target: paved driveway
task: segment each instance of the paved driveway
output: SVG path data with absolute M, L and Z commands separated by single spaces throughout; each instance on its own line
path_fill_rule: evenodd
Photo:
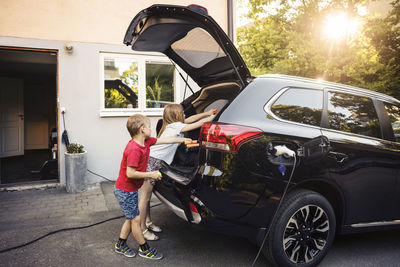
M 187 224 L 162 206 L 153 209 L 153 218 L 162 225 L 165 231 L 160 235 L 161 239 L 150 244 L 164 253 L 165 259 L 155 262 L 138 257 L 128 258 L 113 252 L 113 245 L 119 234 L 123 219 L 114 220 L 90 228 L 57 233 L 47 237 L 35 243 L 19 249 L 0 254 L 0 266 L 133 266 L 224 266 L 250 266 L 256 252 L 256 247 L 250 244 L 247 240 L 206 232 Z M 100 212 L 79 218 L 66 218 L 62 221 L 51 219 L 44 220 L 40 223 L 20 222 L 1 228 L 1 248 L 17 245 L 33 239 L 46 233 L 60 228 L 85 225 L 111 217 L 118 216 L 119 212 L 114 211 L 109 213 Z M 128 244 L 137 249 L 132 237 L 128 238 Z M 265 266 L 265 260 L 261 259 L 256 266 Z
M 164 230 L 160 235 L 161 239 L 150 243 L 165 254 L 165 259 L 155 262 L 138 257 L 128 258 L 113 252 L 113 244 L 118 237 L 124 219 L 116 219 L 99 225 L 84 229 L 61 232 L 54 234 L 25 247 L 4 253 L 0 253 L 0 266 L 133 266 L 250 266 L 257 252 L 257 248 L 245 239 L 212 233 L 191 225 L 177 217 L 164 206 L 160 205 L 152 209 L 153 220 L 162 226 Z M 400 266 L 400 230 L 377 233 L 361 234 L 337 237 L 333 247 L 320 266 Z M 87 225 L 121 215 L 114 205 L 110 193 L 110 187 L 103 187 L 103 194 L 95 193 L 96 197 L 88 197 L 93 201 L 106 204 L 98 205 L 104 209 L 107 205 L 108 211 L 97 211 L 73 215 L 51 217 L 34 219 L 30 215 L 29 219 L 15 218 L 2 215 L 0 223 L 0 250 L 27 242 L 52 231 L 62 228 Z M 256 266 L 269 266 L 262 256 L 257 262 Z M 137 249 L 132 237 L 129 237 L 128 244 Z M 38 200 L 39 193 L 30 193 L 32 198 Z M 77 202 L 82 201 L 81 196 L 76 195 Z M 30 210 L 29 215 L 35 213 Z

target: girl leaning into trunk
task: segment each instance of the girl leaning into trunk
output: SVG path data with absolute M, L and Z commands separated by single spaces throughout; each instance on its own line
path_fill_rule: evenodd
M 201 127 L 204 122 L 210 121 L 214 118 L 216 110 L 212 109 L 208 111 L 185 118 L 183 107 L 179 104 L 170 104 L 165 107 L 163 113 L 163 122 L 162 127 L 157 137 L 158 138 L 170 136 L 183 137 L 184 132 L 190 131 Z M 149 204 L 155 182 L 151 178 L 145 180 L 141 189 L 139 203 L 139 208 L 141 228 L 143 232 L 143 236 L 148 240 L 158 240 L 159 238 L 154 232 L 158 233 L 163 231 L 160 227 L 154 224 L 151 219 Z M 150 155 L 147 168 L 147 171 L 158 171 L 160 168 L 160 163 L 163 159 L 168 165 L 172 163 L 176 151 L 179 144 L 163 144 L 165 145 L 153 146 L 150 149 Z

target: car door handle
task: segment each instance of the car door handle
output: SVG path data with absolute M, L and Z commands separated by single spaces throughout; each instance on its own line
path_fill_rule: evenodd
M 339 163 L 343 163 L 347 158 L 348 160 L 348 155 L 343 153 L 338 152 L 334 152 L 330 151 L 329 154 L 333 155 L 336 160 Z

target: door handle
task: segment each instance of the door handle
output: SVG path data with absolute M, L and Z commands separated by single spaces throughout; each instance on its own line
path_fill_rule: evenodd
M 329 154 L 333 155 L 336 160 L 338 163 L 342 163 L 349 158 L 347 154 L 342 153 L 338 152 L 334 152 L 330 151 Z
M 23 120 L 24 120 L 24 115 L 19 115 L 20 119 Z

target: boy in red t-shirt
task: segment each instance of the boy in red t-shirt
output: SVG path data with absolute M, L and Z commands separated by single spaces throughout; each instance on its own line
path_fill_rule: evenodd
M 150 136 L 151 132 L 150 127 L 150 121 L 147 117 L 137 114 L 130 117 L 127 122 L 127 128 L 132 138 L 128 143 L 124 151 L 118 178 L 115 184 L 114 193 L 126 218 L 121 230 L 119 241 L 115 245 L 115 251 L 128 257 L 134 257 L 136 253 L 125 243 L 131 231 L 139 247 L 139 256 L 146 258 L 158 260 L 164 256 L 148 245 L 144 238 L 141 230 L 138 206 L 138 189 L 142 186 L 144 178 L 150 178 L 156 180 L 161 180 L 161 175 L 158 171 L 146 172 L 147 165 L 149 156 L 150 146 L 154 145 L 176 143 L 184 142 L 192 139 L 177 137 L 168 137 L 156 139 Z

